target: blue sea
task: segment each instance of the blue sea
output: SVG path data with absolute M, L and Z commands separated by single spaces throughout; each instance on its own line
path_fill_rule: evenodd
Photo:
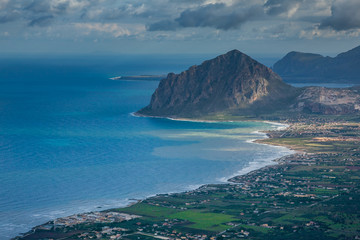
M 113 81 L 108 78 L 121 75 L 164 74 L 171 72 L 177 73 L 187 69 L 191 65 L 200 63 L 210 56 L 148 56 L 33 56 L 0 58 L 0 239 L 8 239 L 52 219 L 81 212 L 104 210 L 108 208 L 124 206 L 135 199 L 140 199 L 159 193 L 186 191 L 207 183 L 220 183 L 232 176 L 250 171 L 268 164 L 272 164 L 271 160 L 291 153 L 286 148 L 255 144 L 251 140 L 265 137 L 258 131 L 279 128 L 276 124 L 257 122 L 193 122 L 154 118 L 135 117 L 131 114 L 149 103 L 151 95 L 158 85 L 157 81 Z

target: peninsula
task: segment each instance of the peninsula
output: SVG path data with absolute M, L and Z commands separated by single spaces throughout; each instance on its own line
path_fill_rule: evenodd
M 137 81 L 158 81 L 165 77 L 166 76 L 160 75 L 137 75 L 133 76 L 119 76 L 108 78 L 111 80 L 120 80 Z

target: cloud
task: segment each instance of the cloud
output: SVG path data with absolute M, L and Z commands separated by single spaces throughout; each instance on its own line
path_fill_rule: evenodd
M 196 40 L 203 39 L 245 39 L 286 39 L 299 38 L 299 33 L 303 33 L 300 38 L 317 38 L 347 36 L 355 36 L 356 30 L 360 28 L 360 0 L 219 0 L 124 0 L 120 1 L 114 0 L 0 0 L 0 22 L 1 30 L 11 33 L 11 37 L 30 35 L 41 37 L 53 37 L 57 28 L 57 35 L 68 39 L 87 38 L 107 39 L 133 36 L 139 39 L 153 40 L 158 38 L 171 40 L 176 39 Z M 75 36 L 71 34 L 74 27 L 80 32 Z
M 179 28 L 180 26 L 176 21 L 168 20 L 163 20 L 154 23 L 148 26 L 147 29 L 149 31 L 173 31 Z
M 285 15 L 289 17 L 292 17 L 296 12 L 299 9 L 300 5 L 303 1 L 304 0 L 268 0 L 264 5 L 265 10 L 267 14 L 272 16 Z
M 50 15 L 46 16 L 44 16 L 31 20 L 28 25 L 31 26 L 37 26 L 42 27 L 49 26 L 52 22 L 54 20 L 54 16 Z
M 358 38 L 360 34 L 360 29 L 356 29 L 343 31 L 338 31 L 331 28 L 321 28 L 320 29 L 318 25 L 312 28 L 304 29 L 299 31 L 299 38 L 302 39 L 314 39 L 319 38 L 326 39 L 337 39 L 341 38 L 345 36 L 348 38 Z
M 10 0 L 12 1 L 4 0 L 0 0 L 0 23 L 4 23 L 12 21 L 26 21 L 28 26 L 47 26 L 53 22 L 56 18 L 63 17 L 67 15 L 68 18 L 71 14 L 80 15 L 81 11 L 84 11 L 86 7 L 92 5 L 90 4 L 96 5 L 96 0 L 25 0 Z
M 77 28 L 86 30 L 88 31 L 84 34 L 89 34 L 93 31 L 101 33 L 106 33 L 110 34 L 116 38 L 124 36 L 129 36 L 133 34 L 132 30 L 136 29 L 136 33 L 140 32 L 145 30 L 145 27 L 140 25 L 133 26 L 127 25 L 129 26 L 122 26 L 118 24 L 114 23 L 76 23 L 73 25 Z
M 0 14 L 0 24 L 11 22 L 16 20 L 20 18 L 21 16 L 19 12 L 17 11 L 9 11 L 11 12 L 1 13 Z
M 23 10 L 29 12 L 31 12 L 35 14 L 44 13 L 48 13 L 52 10 L 51 9 L 50 5 L 51 1 L 39 0 L 37 1 L 26 1 L 24 4 Z M 25 5 L 26 4 L 28 5 Z
M 183 27 L 211 27 L 224 30 L 235 29 L 251 18 L 256 17 L 262 11 L 258 8 L 252 8 L 244 10 L 234 10 L 231 6 L 227 6 L 224 4 L 210 4 L 203 7 L 193 11 L 191 10 L 184 11 L 176 21 Z
M 174 0 L 136 0 L 129 2 L 125 1 L 121 3 L 113 4 L 110 7 L 104 4 L 102 5 L 101 12 L 98 13 L 98 17 L 107 21 L 118 20 L 125 20 L 131 19 L 141 21 L 145 21 L 148 19 L 162 21 L 160 20 L 165 20 L 175 16 L 178 16 L 180 12 L 186 9 L 199 6 L 202 0 L 192 1 L 194 0 L 186 0 L 182 1 Z M 91 11 L 99 10 L 93 8 L 86 14 L 91 15 Z M 193 3 L 196 2 L 196 4 Z
M 6 7 L 9 1 L 10 0 L 0 0 L 0 10 Z
M 144 15 L 150 14 L 151 10 L 147 9 L 146 5 L 144 4 L 138 4 L 134 3 L 132 4 L 127 4 L 119 6 L 115 8 L 106 8 L 101 11 L 98 12 L 98 17 L 100 17 L 103 19 L 107 20 L 111 20 L 124 19 L 129 17 L 133 17 L 138 18 L 136 17 L 141 17 Z M 97 11 L 99 9 L 93 9 L 88 13 L 89 17 L 93 11 Z
M 268 0 L 264 1 L 256 0 L 249 1 L 241 0 L 204 0 L 195 7 L 189 7 L 184 9 L 178 13 L 177 17 L 162 19 L 149 24 L 147 29 L 150 31 L 172 31 L 183 28 L 194 27 L 207 27 L 219 30 L 225 30 L 238 29 L 246 23 L 258 21 L 284 21 L 284 17 L 300 24 L 304 21 L 306 22 L 319 23 L 330 14 L 330 0 Z M 265 26 L 269 23 L 264 22 Z
M 260 18 L 263 14 L 263 10 L 260 5 L 255 5 L 248 8 L 244 8 L 240 5 L 227 5 L 223 3 L 211 3 L 197 8 L 193 10 L 192 9 L 188 9 L 182 12 L 179 17 L 173 20 L 164 20 L 156 22 L 148 26 L 148 31 L 157 31 L 161 30 L 163 31 L 176 30 L 177 28 L 200 27 L 208 27 L 223 30 L 237 29 L 238 28 L 247 21 Z
M 331 6 L 331 16 L 325 19 L 321 23 L 320 28 L 331 28 L 338 31 L 354 29 L 360 29 L 360 0 L 338 0 Z

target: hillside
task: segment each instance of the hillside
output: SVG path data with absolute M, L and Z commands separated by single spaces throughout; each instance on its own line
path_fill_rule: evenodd
M 347 88 L 343 89 L 338 89 L 319 87 L 306 87 L 302 92 L 296 99 L 296 103 L 290 106 L 290 111 L 294 112 L 309 113 L 313 114 L 336 115 L 348 115 L 359 114 L 360 110 L 360 87 Z
M 269 68 L 237 50 L 233 50 L 225 54 L 204 62 L 198 66 L 192 66 L 188 70 L 178 74 L 171 73 L 164 79 L 160 83 L 157 89 L 152 96 L 150 104 L 137 113 L 141 115 L 175 117 L 194 117 L 215 114 L 220 112 L 224 113 L 257 114 L 276 110 L 284 105 L 284 103 L 288 104 L 298 95 L 298 91 L 293 87 L 283 82 L 280 77 Z
M 150 104 L 136 113 L 139 115 L 148 116 L 182 118 L 195 118 L 202 117 L 211 118 L 215 116 L 224 116 L 230 119 L 235 117 L 246 118 L 286 118 L 295 117 L 306 114 L 329 115 L 352 115 L 360 113 L 360 92 L 358 87 L 343 89 L 332 89 L 317 87 L 296 88 L 284 83 L 280 77 L 270 69 L 237 50 L 234 50 L 205 62 L 198 66 L 194 66 L 179 74 L 170 73 L 166 78 L 162 79 L 158 87 L 152 96 Z M 323 61 L 321 55 L 292 53 L 289 57 L 299 59 L 305 63 Z M 313 66 L 309 64 L 303 67 L 310 70 Z M 345 53 L 345 57 L 356 53 Z M 289 72 L 293 70 L 283 68 Z M 338 57 L 343 58 L 344 54 Z M 294 62 L 293 66 L 297 66 Z
M 286 82 L 296 82 L 327 83 L 331 82 L 338 83 L 351 83 L 360 84 L 360 46 L 359 46 L 351 50 L 340 54 L 333 58 L 331 57 L 325 57 L 318 54 L 295 52 L 290 52 L 283 58 L 274 64 L 273 68 Z

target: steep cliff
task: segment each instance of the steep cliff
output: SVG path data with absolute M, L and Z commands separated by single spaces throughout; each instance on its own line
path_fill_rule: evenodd
M 178 74 L 171 73 L 164 79 L 160 83 L 157 89 L 152 96 L 150 104 L 146 107 L 140 110 L 137 114 L 152 116 L 181 117 L 193 117 L 214 114 L 221 112 L 242 113 L 260 113 L 278 109 L 290 103 L 298 95 L 298 91 L 293 87 L 284 83 L 280 77 L 270 69 L 237 50 L 233 50 L 225 54 L 204 62 L 198 66 L 192 66 L 188 70 Z

